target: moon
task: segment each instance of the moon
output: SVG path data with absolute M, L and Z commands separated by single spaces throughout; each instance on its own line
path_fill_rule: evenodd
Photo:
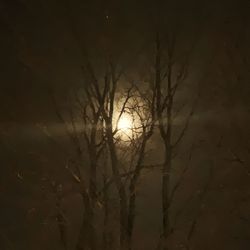
M 132 117 L 129 116 L 129 115 L 123 114 L 125 115 L 122 115 L 118 123 L 118 130 L 121 132 L 125 133 L 129 133 L 133 127 L 133 124 Z

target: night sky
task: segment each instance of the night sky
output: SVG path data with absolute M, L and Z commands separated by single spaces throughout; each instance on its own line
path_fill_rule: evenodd
M 173 157 L 173 170 L 170 187 L 181 177 L 181 184 L 176 193 L 170 213 L 171 220 L 176 220 L 176 227 L 168 240 L 168 250 L 182 249 L 191 250 L 247 250 L 250 246 L 250 75 L 250 31 L 250 1 L 213 1 L 181 0 L 175 1 L 115 0 L 0 0 L 0 154 L 1 164 L 0 187 L 0 250 L 57 250 L 103 249 L 100 242 L 98 248 L 76 248 L 78 238 L 85 210 L 77 183 L 65 167 L 68 161 L 75 153 L 63 123 L 58 116 L 58 111 L 63 112 L 71 105 L 70 98 L 74 92 L 81 93 L 87 86 L 81 69 L 87 57 L 95 67 L 96 78 L 101 79 L 105 71 L 105 59 L 112 58 L 119 68 L 124 68 L 124 77 L 121 81 L 121 89 L 131 79 L 143 88 L 150 79 L 154 56 L 156 34 L 175 34 L 177 63 L 184 53 L 189 55 L 188 74 L 176 97 L 176 112 L 182 107 L 173 125 L 175 137 L 185 124 L 185 120 L 194 104 L 194 110 L 185 134 Z M 133 238 L 133 250 L 152 250 L 157 248 L 161 232 L 161 172 L 159 168 L 143 170 L 137 186 L 136 219 Z M 164 150 L 159 132 L 155 132 L 149 143 L 145 163 L 152 164 L 163 162 Z M 55 185 L 62 187 L 63 196 L 61 204 L 67 223 L 66 238 L 68 248 L 63 248 L 57 223 L 56 192 Z M 102 221 L 102 205 L 96 207 L 96 226 L 101 243 L 102 235 L 98 220 Z M 116 211 L 118 198 L 114 188 L 111 193 L 110 201 Z M 118 215 L 115 211 L 112 217 L 114 228 L 118 228 Z M 101 170 L 96 184 L 101 187 Z M 181 176 L 182 170 L 190 163 L 188 170 Z M 194 224 L 190 241 L 187 235 Z M 189 163 L 189 154 L 193 146 L 192 158 Z M 109 250 L 120 250 L 115 246 Z M 85 145 L 82 150 L 88 154 Z

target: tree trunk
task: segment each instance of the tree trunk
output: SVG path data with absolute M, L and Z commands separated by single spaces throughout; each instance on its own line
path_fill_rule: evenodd
M 113 134 L 111 121 L 107 120 L 107 133 L 108 145 L 109 147 L 111 160 L 112 170 L 115 180 L 115 184 L 118 192 L 119 198 L 119 205 L 120 225 L 120 250 L 127 250 L 128 248 L 128 244 L 127 229 L 128 228 L 127 224 L 127 196 L 126 191 L 121 179 L 119 171 L 119 166 L 117 154 L 113 139 Z
M 109 205 L 108 196 L 108 192 L 107 188 L 104 188 L 103 195 L 104 209 L 103 229 L 103 240 L 102 247 L 103 245 L 103 250 L 110 250 L 111 246 L 110 245 L 110 241 L 109 237 L 110 233 L 108 227 L 110 215 L 109 212 L 110 212 Z M 105 174 L 104 178 L 103 185 L 105 187 L 107 182 L 107 178 Z
M 127 232 L 128 236 L 128 249 L 131 250 L 132 248 L 132 240 L 134 225 L 135 216 L 136 200 L 136 188 L 140 175 L 142 168 L 142 164 L 145 150 L 146 144 L 147 141 L 149 137 L 147 139 L 145 136 L 145 139 L 143 141 L 141 149 L 140 148 L 139 156 L 135 170 L 135 172 L 130 182 L 129 191 L 129 197 L 128 216 L 128 228 Z
M 91 207 L 91 202 L 87 193 L 85 191 L 82 195 L 84 206 L 85 210 L 83 216 L 83 220 L 81 228 L 77 245 L 76 249 L 79 250 L 85 250 L 86 248 L 92 250 L 96 250 L 97 248 L 96 239 L 95 235 L 96 235 L 95 229 L 93 223 L 94 219 L 94 215 L 92 205 Z
M 132 238 L 134 225 L 135 215 L 135 210 L 136 196 L 135 191 L 136 193 L 135 187 L 136 189 L 136 182 L 137 182 L 134 177 L 132 181 L 131 179 L 130 190 L 129 204 L 128 217 L 128 232 L 127 230 L 128 238 L 128 249 L 131 250 L 132 248 Z
M 163 233 L 162 237 L 163 239 L 163 250 L 167 250 L 167 239 L 169 235 L 170 231 L 169 210 L 169 205 L 170 207 L 169 200 L 169 195 L 170 175 L 172 168 L 172 147 L 171 143 L 172 131 L 172 109 L 173 101 L 172 97 L 170 97 L 169 106 L 168 104 L 167 111 L 167 128 L 164 139 L 165 152 L 165 156 L 163 169 L 162 178 L 162 213 Z M 169 78 L 168 81 L 168 90 L 170 93 L 171 89 L 171 74 L 169 73 L 170 80 Z M 171 72 L 171 70 L 168 71 Z
M 65 250 L 67 250 L 67 227 L 65 219 L 63 215 L 62 209 L 61 204 L 62 206 L 62 195 L 60 191 L 59 190 L 56 194 L 56 205 L 57 213 L 56 218 L 58 225 L 62 247 Z
M 162 221 L 163 229 L 162 238 L 163 246 L 163 250 L 167 250 L 167 240 L 170 232 L 169 217 L 169 183 L 170 179 L 169 176 L 169 172 L 171 168 L 171 154 L 170 152 L 166 152 L 165 162 L 163 167 L 162 180 Z

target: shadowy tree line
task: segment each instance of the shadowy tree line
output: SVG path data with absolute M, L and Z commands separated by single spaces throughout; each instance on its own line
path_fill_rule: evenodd
M 190 164 L 183 168 L 183 172 L 173 185 L 171 180 L 174 170 L 173 159 L 186 132 L 196 104 L 197 96 L 193 98 L 193 103 L 185 118 L 181 129 L 177 129 L 173 124 L 180 110 L 176 108 L 176 93 L 187 78 L 191 52 L 177 57 L 176 36 L 170 34 L 162 36 L 158 32 L 155 37 L 154 48 L 149 72 L 148 81 L 128 80 L 126 72 L 112 57 L 108 56 L 105 60 L 102 70 L 95 66 L 85 52 L 82 68 L 83 86 L 80 90 L 73 90 L 70 94 L 70 100 L 67 110 L 61 109 L 54 98 L 57 116 L 64 125 L 74 148 L 76 157 L 68 161 L 67 168 L 74 179 L 78 183 L 84 207 L 82 224 L 76 249 L 114 249 L 129 250 L 133 249 L 133 234 L 136 216 L 137 190 L 143 169 L 160 169 L 162 178 L 161 200 L 162 204 L 162 231 L 157 249 L 168 249 L 168 238 L 173 234 L 175 225 L 170 216 L 170 211 L 175 195 Z M 162 140 L 163 156 L 163 162 L 157 162 L 153 164 L 148 164 L 146 159 L 150 154 L 148 150 L 148 145 L 154 134 L 158 134 Z M 123 117 L 129 117 L 130 123 L 128 128 L 124 130 L 118 126 Z M 187 237 L 189 243 L 196 225 L 196 219 L 194 219 Z M 189 161 L 191 161 L 193 152 L 193 146 L 190 150 Z M 101 209 L 102 224 L 99 214 Z M 115 195 L 115 201 L 111 202 Z M 97 235 L 102 235 L 102 239 Z

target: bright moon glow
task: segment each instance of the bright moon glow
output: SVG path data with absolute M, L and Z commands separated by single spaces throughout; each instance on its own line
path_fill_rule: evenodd
M 131 115 L 126 113 L 123 113 L 120 118 L 118 122 L 117 123 L 117 132 L 116 134 L 117 138 L 118 138 L 125 142 L 126 141 L 130 141 L 132 139 L 133 135 L 133 130 L 135 126 L 135 124 Z
M 125 133 L 129 133 L 129 131 L 133 128 L 133 124 L 132 117 L 131 117 L 128 115 L 122 115 L 118 123 L 118 130 Z
M 135 102 L 133 99 L 132 101 L 127 103 L 127 107 L 125 110 L 121 111 L 124 99 L 122 99 L 116 103 L 116 106 L 114 111 L 113 122 L 113 128 L 115 132 L 115 137 L 120 140 L 124 142 L 129 142 L 136 139 L 137 138 L 139 138 L 142 132 L 140 116 L 139 117 L 140 110 L 136 110 L 134 107 Z M 143 114 L 140 115 L 143 117 Z M 141 104 L 140 102 L 138 105 Z

